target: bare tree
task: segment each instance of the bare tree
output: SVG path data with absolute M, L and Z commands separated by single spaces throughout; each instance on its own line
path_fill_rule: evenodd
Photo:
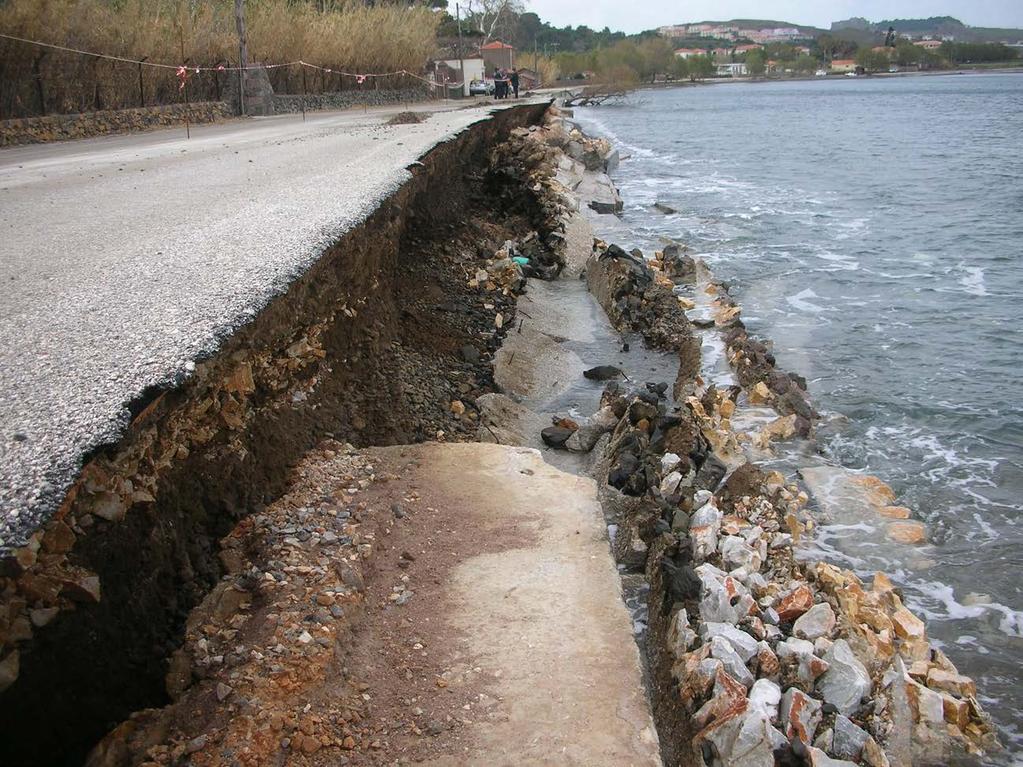
M 466 12 L 467 20 L 482 37 L 481 45 L 487 44 L 504 31 L 514 22 L 517 15 L 522 13 L 525 7 L 523 0 L 467 0 L 462 4 Z

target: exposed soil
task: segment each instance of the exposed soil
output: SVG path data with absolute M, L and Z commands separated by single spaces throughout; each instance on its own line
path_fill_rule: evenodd
M 429 113 L 409 111 L 398 113 L 387 121 L 388 125 L 420 124 L 429 118 Z
M 93 755 L 90 765 L 175 764 L 186 758 L 191 765 L 263 765 L 279 763 L 317 765 L 407 763 L 462 754 L 473 746 L 473 723 L 497 715 L 496 671 L 473 665 L 463 633 L 451 624 L 450 572 L 465 559 L 531 543 L 516 520 L 488 520 L 435 488 L 414 446 L 362 452 L 329 440 L 305 458 L 288 493 L 262 513 L 243 521 L 221 542 L 230 574 L 190 617 L 185 643 L 173 658 L 167 683 L 180 697 L 168 708 L 141 712 L 113 732 Z
M 123 442 L 97 454 L 83 473 L 147 472 L 158 492 L 131 505 L 122 518 L 110 522 L 93 513 L 86 482 L 72 493 L 60 514 L 77 536 L 72 550 L 56 556 L 45 551 L 25 571 L 19 562 L 5 562 L 1 635 L 46 593 L 25 594 L 25 584 L 62 583 L 70 572 L 95 573 L 102 585 L 102 598 L 69 600 L 61 591 L 59 615 L 20 647 L 20 676 L 0 697 L 0 717 L 11 736 L 0 739 L 0 763 L 12 765 L 77 764 L 97 739 L 132 712 L 167 702 L 167 660 L 179 645 L 188 614 L 223 574 L 217 542 L 248 514 L 265 510 L 285 489 L 292 466 L 323 437 L 337 437 L 359 445 L 399 444 L 427 439 L 466 439 L 477 431 L 472 399 L 493 389 L 489 359 L 514 316 L 514 296 L 469 288 L 468 277 L 505 241 L 543 227 L 527 217 L 538 205 L 525 200 L 517 211 L 488 204 L 493 198 L 532 194 L 516 183 L 522 174 L 486 172 L 492 146 L 506 141 L 512 128 L 541 119 L 543 105 L 506 111 L 432 151 L 413 171 L 413 180 L 333 248 L 301 279 L 222 348 L 187 385 L 138 404 L 136 422 Z M 240 364 L 252 373 L 245 384 L 231 383 Z M 162 447 L 159 462 L 147 452 L 151 444 Z

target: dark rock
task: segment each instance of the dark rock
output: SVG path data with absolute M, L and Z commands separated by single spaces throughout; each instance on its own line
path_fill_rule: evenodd
M 703 318 L 695 318 L 690 320 L 694 327 L 702 329 L 709 329 L 715 327 L 716 323 L 715 319 Z
M 603 381 L 609 380 L 623 375 L 621 370 L 616 367 L 608 365 L 600 365 L 587 370 L 583 373 L 584 377 L 590 380 Z
M 432 720 L 426 724 L 426 731 L 429 735 L 434 736 L 440 735 L 445 729 L 444 724 L 437 720 Z
M 616 215 L 622 212 L 624 208 L 624 203 L 620 200 L 613 203 L 609 203 L 595 200 L 588 203 L 588 207 L 597 213 L 603 215 Z
M 681 563 L 665 557 L 662 562 L 669 599 L 673 602 L 685 602 L 699 599 L 701 591 L 701 582 L 690 562 Z
M 666 382 L 653 383 L 655 382 L 647 382 L 645 385 L 647 389 L 650 393 L 654 394 L 659 398 L 665 398 L 668 387 Z
M 470 363 L 477 363 L 480 359 L 480 352 L 474 347 L 468 344 L 461 347 L 461 355 L 463 360 Z
M 678 213 L 678 211 L 672 207 L 666 204 L 660 202 L 656 202 L 652 207 L 656 210 L 666 215 L 673 215 Z
M 627 452 L 621 452 L 618 456 L 617 462 L 609 474 L 609 482 L 613 485 L 617 487 L 624 483 L 625 479 L 633 473 L 637 471 L 640 465 L 639 459 L 633 453 Z M 621 478 L 621 482 L 616 481 L 616 477 Z
M 364 590 L 364 581 L 361 573 L 357 568 L 347 561 L 341 559 L 335 561 L 334 566 L 335 570 L 345 585 L 360 592 Z
M 657 407 L 660 399 L 655 392 L 648 390 L 640 390 L 635 393 L 636 398 L 652 406 Z
M 703 489 L 714 492 L 720 483 L 727 470 L 726 465 L 716 456 L 712 452 L 708 452 L 705 459 L 696 474 L 695 485 L 698 489 Z
M 705 412 L 709 415 L 713 415 L 717 400 L 717 391 L 716 386 L 712 383 L 706 390 L 703 396 L 700 400 Z
M 769 389 L 776 394 L 781 395 L 785 394 L 792 386 L 792 382 L 789 375 L 776 370 L 767 373 L 766 383 Z
M 776 400 L 777 407 L 779 411 L 785 414 L 794 413 L 801 418 L 811 421 L 818 417 L 816 413 L 806 400 L 802 392 L 797 388 L 790 388 L 787 392 Z
M 659 414 L 657 406 L 641 399 L 635 399 L 629 407 L 629 422 L 634 425 L 643 420 L 653 421 Z
M 551 426 L 542 430 L 541 437 L 544 443 L 548 446 L 554 448 L 564 448 L 565 443 L 573 434 L 575 430 L 555 426 Z
M 677 244 L 670 244 L 663 249 L 663 261 L 666 274 L 672 279 L 690 282 L 695 279 L 696 271 L 696 265 L 694 259 L 686 253 L 684 247 Z

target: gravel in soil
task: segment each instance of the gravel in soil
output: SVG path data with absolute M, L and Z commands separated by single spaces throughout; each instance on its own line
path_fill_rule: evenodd
M 94 752 L 89 765 L 151 764 L 236 765 L 299 764 L 315 765 L 409 763 L 446 755 L 455 758 L 473 748 L 473 723 L 501 717 L 501 702 L 492 691 L 499 672 L 474 664 L 462 637 L 445 618 L 450 605 L 444 588 L 450 570 L 466 557 L 529 543 L 510 523 L 475 524 L 471 512 L 432 496 L 413 446 L 360 451 L 330 440 L 306 456 L 288 493 L 261 513 L 245 519 L 222 542 L 222 559 L 229 573 L 190 617 L 185 643 L 172 659 L 167 688 L 177 700 L 166 708 L 139 712 L 111 733 Z

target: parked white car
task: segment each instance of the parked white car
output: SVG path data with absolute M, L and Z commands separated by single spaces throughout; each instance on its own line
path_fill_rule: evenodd
M 470 95 L 481 95 L 485 96 L 494 95 L 495 87 L 493 80 L 474 80 L 470 82 L 469 89 Z

